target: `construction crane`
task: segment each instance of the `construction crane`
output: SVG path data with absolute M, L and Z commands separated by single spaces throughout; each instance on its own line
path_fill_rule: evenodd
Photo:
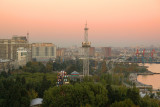
M 142 63 L 145 63 L 145 50 L 144 48 L 142 58 L 141 59 Z
M 152 62 L 154 57 L 155 49 L 152 49 L 152 50 L 150 54 L 151 56 L 149 58 L 149 62 Z
M 137 48 L 136 56 L 139 57 L 139 50 Z
M 143 51 L 143 58 L 145 54 L 145 48 Z
M 139 50 L 137 48 L 136 54 L 134 58 L 134 62 L 138 62 L 139 52 Z
M 155 48 L 154 50 L 153 48 L 151 54 L 152 60 L 154 56 L 153 56 L 155 52 Z

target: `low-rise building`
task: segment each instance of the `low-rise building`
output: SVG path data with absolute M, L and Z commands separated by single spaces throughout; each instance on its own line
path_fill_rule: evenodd
M 73 71 L 70 76 L 70 79 L 73 81 L 77 81 L 79 79 L 80 81 L 80 76 L 78 75 L 80 75 L 77 71 Z
M 37 99 L 32 99 L 30 105 L 30 107 L 42 107 L 43 99 L 41 98 L 35 98 Z
M 19 66 L 25 66 L 27 62 L 31 61 L 31 50 L 29 50 L 23 47 L 21 47 L 17 49 L 17 61 Z
M 6 59 L 4 60 L 0 59 L 0 72 L 4 71 L 7 72 L 10 70 L 17 68 L 16 67 L 16 66 L 15 63 L 16 65 L 15 61 L 10 60 Z

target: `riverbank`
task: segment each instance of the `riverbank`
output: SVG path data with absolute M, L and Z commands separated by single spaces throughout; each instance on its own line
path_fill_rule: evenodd
M 139 73 L 131 73 L 129 76 L 129 81 L 130 81 L 135 84 L 137 88 L 142 89 L 152 89 L 152 85 L 148 85 L 140 82 L 137 80 L 138 74 Z
M 149 75 L 160 74 L 160 73 L 154 72 L 147 70 L 144 72 L 140 72 L 136 74 L 139 75 Z M 145 65 L 141 66 L 140 64 L 140 67 L 143 67 L 147 69 L 150 67 L 148 66 L 143 66 Z
M 159 83 L 160 79 L 160 64 L 153 64 L 145 63 L 147 64 L 142 65 L 148 68 L 146 69 L 151 72 L 149 73 L 138 75 L 137 80 L 142 83 L 147 84 L 149 84 L 153 86 L 153 89 L 160 89 L 160 81 Z M 140 67 L 142 64 L 139 64 Z
M 154 73 L 150 71 L 146 71 L 142 73 L 140 72 L 141 73 L 137 73 L 137 75 L 153 75 Z
M 137 73 L 137 75 L 149 75 L 160 74 L 160 73 L 157 73 L 149 72 L 147 73 Z

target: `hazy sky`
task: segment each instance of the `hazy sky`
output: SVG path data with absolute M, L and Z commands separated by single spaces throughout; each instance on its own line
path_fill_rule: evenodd
M 59 46 L 69 46 L 76 45 L 80 46 L 83 40 L 84 30 L 84 25 L 87 19 L 89 30 L 89 41 L 91 41 L 93 46 L 126 46 L 147 45 L 154 44 L 160 45 L 160 0 L 0 0 L 0 38 L 11 38 L 12 35 L 25 35 L 28 30 L 30 33 L 30 38 L 31 42 L 51 42 Z

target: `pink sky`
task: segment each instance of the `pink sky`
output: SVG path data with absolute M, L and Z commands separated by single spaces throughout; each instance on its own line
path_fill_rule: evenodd
M 160 0 L 0 0 L 0 39 L 5 38 L 9 38 L 13 35 L 25 35 L 28 30 L 30 33 L 30 38 L 31 42 L 51 42 L 59 46 L 69 46 L 76 45 L 80 46 L 83 40 L 83 36 L 84 32 L 83 30 L 86 19 L 88 21 L 89 33 L 89 41 L 91 41 L 93 46 L 127 46 L 148 45 L 152 44 L 156 45 L 160 45 L 159 40 L 160 42 Z

